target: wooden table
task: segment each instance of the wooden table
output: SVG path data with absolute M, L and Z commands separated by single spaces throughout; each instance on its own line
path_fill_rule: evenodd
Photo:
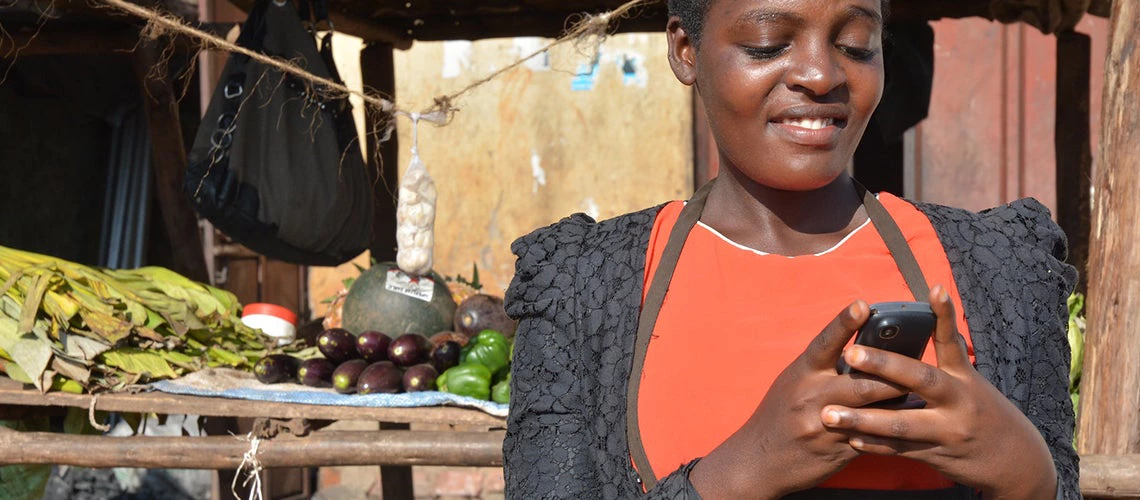
M 43 394 L 5 377 L 0 377 L 0 415 L 36 412 L 36 408 L 71 407 L 123 413 L 144 413 L 256 418 L 296 432 L 284 432 L 260 442 L 257 456 L 264 468 L 369 465 L 392 466 L 433 465 L 456 466 L 501 466 L 505 420 L 477 410 L 454 407 L 402 408 L 367 408 L 268 402 L 168 394 L 159 392 L 106 394 L 95 397 L 57 392 Z M 233 436 L 171 437 L 134 436 L 128 437 L 69 435 L 46 432 L 22 432 L 0 428 L 0 464 L 50 464 L 97 467 L 236 469 L 251 446 L 249 441 Z M 343 420 L 374 421 L 395 429 L 372 431 L 308 431 L 311 423 Z M 449 430 L 407 430 L 418 423 Z

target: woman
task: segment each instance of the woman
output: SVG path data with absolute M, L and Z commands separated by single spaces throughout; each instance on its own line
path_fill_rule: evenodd
M 1071 446 L 1073 414 L 1067 391 L 1068 358 L 1064 302 L 1076 272 L 1064 263 L 1065 238 L 1041 204 L 1027 199 L 979 214 L 887 196 L 867 196 L 845 172 L 883 89 L 882 35 L 884 7 L 879 0 L 670 0 L 669 61 L 678 80 L 697 89 L 719 148 L 721 174 L 686 203 L 676 202 L 598 223 L 579 214 L 522 238 L 512 246 L 519 260 L 507 298 L 508 312 L 520 319 L 512 379 L 512 404 L 504 447 L 508 496 L 512 498 L 829 498 L 1079 498 L 1077 457 Z M 847 343 L 869 316 L 869 302 L 927 300 L 937 317 L 937 327 L 923 360 Z M 917 404 L 886 406 L 874 403 L 911 393 Z M 839 375 L 835 367 L 840 358 L 865 375 Z

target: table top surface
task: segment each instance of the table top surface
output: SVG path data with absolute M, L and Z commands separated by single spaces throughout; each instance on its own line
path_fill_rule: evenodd
M 289 419 L 301 418 L 313 420 L 352 420 L 415 424 L 417 423 L 486 426 L 490 428 L 505 428 L 505 419 L 474 409 L 450 407 L 385 408 L 298 404 L 170 394 L 155 391 L 138 393 L 105 393 L 97 395 L 54 392 L 44 393 L 6 377 L 0 376 L 0 405 L 90 408 L 94 397 L 95 410 L 128 413 L 183 414 L 189 415 Z

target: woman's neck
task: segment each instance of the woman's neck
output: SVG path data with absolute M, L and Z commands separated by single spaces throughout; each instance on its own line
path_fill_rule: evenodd
M 843 174 L 826 186 L 810 191 L 788 191 L 775 189 L 759 184 L 732 168 L 722 168 L 717 181 L 710 192 L 700 220 L 739 244 L 770 253 L 793 256 L 818 253 L 832 247 L 864 222 L 867 217 L 849 176 Z

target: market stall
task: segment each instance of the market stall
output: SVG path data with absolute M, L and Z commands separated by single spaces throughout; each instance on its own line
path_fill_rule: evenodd
M 20 417 L 31 408 L 80 408 L 95 411 L 241 417 L 256 418 L 265 431 L 257 455 L 262 467 L 344 465 L 500 465 L 504 419 L 479 410 L 447 407 L 388 408 L 268 402 L 181 395 L 150 391 L 137 394 L 110 392 L 97 396 L 42 391 L 0 378 L 0 416 Z M 893 2 L 893 22 L 925 21 L 949 17 L 978 17 L 1027 21 L 1049 32 L 1058 32 L 1057 155 L 1059 219 L 1073 243 L 1075 264 L 1083 268 L 1091 252 L 1102 264 L 1130 261 L 1118 244 L 1089 250 L 1092 228 L 1087 196 L 1092 170 L 1088 129 L 1071 125 L 1088 122 L 1089 41 L 1070 29 L 1085 11 L 1106 17 L 1113 8 L 1116 37 L 1136 27 L 1136 11 L 1125 2 L 1070 2 L 900 1 Z M 599 13 L 620 5 L 612 1 L 550 2 L 423 2 L 332 2 L 329 19 L 336 30 L 362 37 L 368 44 L 360 55 L 365 85 L 394 99 L 393 50 L 407 48 L 416 40 L 472 39 L 525 35 L 556 36 L 566 27 L 566 19 L 582 12 Z M 21 451 L 0 457 L 1 464 L 53 463 L 92 466 L 240 468 L 253 442 L 226 436 L 179 438 L 71 436 L 2 430 L 0 445 Z M 168 81 L 141 70 L 138 76 L 153 99 L 147 102 L 161 202 L 171 240 L 179 241 L 178 270 L 203 281 L 207 275 L 193 210 L 180 194 L 178 185 L 186 168 L 184 136 L 173 111 L 175 91 Z M 41 32 L 9 29 L 27 54 L 119 51 L 134 48 L 144 20 L 82 5 L 60 5 L 64 21 Z M 1136 443 L 1135 435 L 1126 433 L 1101 439 L 1100 447 L 1086 446 L 1082 462 L 1082 488 L 1091 496 L 1124 497 L 1140 493 L 1138 449 L 1107 446 L 1109 441 Z M 367 157 L 389 185 L 397 185 L 397 139 L 381 141 L 382 111 L 369 106 Z M 386 192 L 377 187 L 371 253 L 381 261 L 396 258 L 396 207 Z M 1135 333 L 1124 327 L 1102 326 L 1100 345 L 1089 353 L 1123 353 L 1091 369 L 1086 379 L 1096 380 L 1105 373 L 1134 373 L 1125 368 Z M 350 435 L 318 430 L 322 421 L 365 420 L 406 426 L 412 424 L 442 424 L 469 429 L 453 431 L 384 430 Z M 663 5 L 652 2 L 611 27 L 619 31 L 658 31 L 663 24 Z M 1103 402 L 1082 414 L 1082 428 L 1129 428 L 1121 421 L 1134 414 L 1135 400 L 1112 419 L 1099 416 L 1115 410 Z M 1106 324 L 1108 297 L 1123 293 L 1134 299 L 1140 292 L 1121 285 L 1106 291 L 1094 272 L 1088 285 L 1100 316 L 1091 325 Z M 1105 158 L 1120 158 L 1130 132 L 1125 120 L 1112 122 L 1122 135 L 1105 143 Z M 139 67 L 147 67 L 161 59 L 163 48 L 148 40 L 138 53 Z M 35 26 L 35 16 L 0 13 L 0 22 Z M 1118 48 L 1112 71 L 1128 74 L 1130 52 Z M 232 25 L 199 24 L 202 31 L 223 35 Z M 1107 384 L 1133 390 L 1139 381 L 1134 377 Z M 410 486 L 392 480 L 385 485 L 410 496 Z M 1118 101 L 1136 106 L 1122 90 L 1113 94 Z M 1123 214 L 1133 205 L 1119 204 L 1113 208 Z M 1098 228 L 1096 239 L 1114 241 Z M 1136 80 L 1123 79 L 1125 85 L 1135 86 Z M 247 10 L 253 2 L 236 2 Z

